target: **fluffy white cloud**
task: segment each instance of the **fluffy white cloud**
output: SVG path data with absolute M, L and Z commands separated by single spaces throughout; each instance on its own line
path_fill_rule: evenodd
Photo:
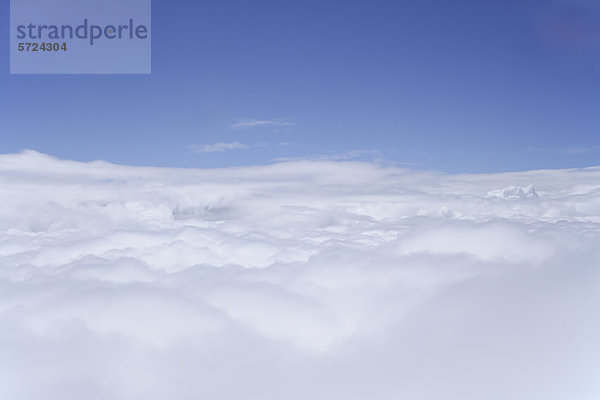
M 409 171 L 355 162 L 299 161 L 259 167 L 195 170 L 124 167 L 102 162 L 76 163 L 29 151 L 0 158 L 0 399 L 292 399 L 591 400 L 600 397 L 600 308 L 600 168 L 477 175 L 448 175 Z

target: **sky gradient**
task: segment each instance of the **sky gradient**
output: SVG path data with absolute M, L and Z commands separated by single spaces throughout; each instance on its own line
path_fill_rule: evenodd
M 263 164 L 294 158 L 371 159 L 408 168 L 454 172 L 483 172 L 599 165 L 600 149 L 600 1 L 368 1 L 227 1 L 210 2 L 153 0 L 153 63 L 151 76 L 99 75 L 8 75 L 8 0 L 2 0 L 0 44 L 0 153 L 14 153 L 26 148 L 78 161 L 101 159 L 122 164 L 188 167 L 214 167 Z

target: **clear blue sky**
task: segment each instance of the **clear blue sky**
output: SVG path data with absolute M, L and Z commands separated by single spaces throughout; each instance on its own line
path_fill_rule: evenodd
M 0 36 L 0 153 L 11 153 L 27 148 L 69 159 L 84 160 L 104 159 L 113 162 L 140 165 L 204 167 L 270 163 L 278 157 L 333 156 L 368 150 L 362 157 L 377 158 L 419 169 L 479 172 L 600 165 L 600 0 L 538 1 L 519 0 L 317 1 L 227 1 L 153 0 L 153 72 L 151 76 L 81 76 L 9 75 L 8 26 L 8 0 L 2 0 Z M 236 143 L 237 148 L 219 152 L 201 152 L 216 143 Z

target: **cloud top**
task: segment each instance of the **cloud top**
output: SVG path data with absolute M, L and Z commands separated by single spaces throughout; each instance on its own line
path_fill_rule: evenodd
M 475 175 L 452 175 L 411 171 L 358 162 L 296 161 L 264 166 L 204 170 L 130 167 L 101 162 L 77 163 L 30 151 L 0 157 L 0 397 L 15 399 L 61 398 L 229 399 L 250 398 L 273 399 L 465 399 L 590 400 L 598 397 L 600 316 L 595 305 L 599 303 L 600 168 Z

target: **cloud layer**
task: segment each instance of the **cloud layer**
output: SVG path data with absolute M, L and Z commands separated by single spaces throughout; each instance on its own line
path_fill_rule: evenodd
M 600 310 L 600 168 L 479 175 L 448 175 L 410 171 L 355 162 L 297 161 L 259 167 L 201 170 L 125 167 L 102 162 L 76 163 L 29 151 L 0 158 L 0 399 L 296 399 L 591 400 L 600 397 Z

